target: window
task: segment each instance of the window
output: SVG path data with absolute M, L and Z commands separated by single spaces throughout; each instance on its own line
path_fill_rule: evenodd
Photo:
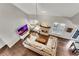
M 79 30 L 77 30 L 73 36 L 72 38 L 77 39 L 77 38 L 79 35 Z

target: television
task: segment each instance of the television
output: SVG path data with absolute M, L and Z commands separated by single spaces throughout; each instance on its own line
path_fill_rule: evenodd
M 17 33 L 18 35 L 22 35 L 26 32 L 28 31 L 28 26 L 26 25 L 28 24 L 24 25 L 20 27 L 17 29 Z

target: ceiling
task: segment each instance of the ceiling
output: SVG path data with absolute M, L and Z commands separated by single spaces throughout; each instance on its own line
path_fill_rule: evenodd
M 14 5 L 26 13 L 31 15 L 36 15 L 36 12 L 38 15 L 49 15 L 49 16 L 65 16 L 65 17 L 71 17 L 74 16 L 75 14 L 79 13 L 79 3 L 38 3 L 38 4 L 35 4 L 35 3 L 14 3 Z M 37 5 L 37 6 L 36 5 Z M 36 8 L 37 7 L 37 8 Z M 37 11 L 36 11 L 37 10 Z

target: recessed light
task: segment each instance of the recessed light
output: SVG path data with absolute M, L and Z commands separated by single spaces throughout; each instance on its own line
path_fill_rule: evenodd
M 46 11 L 41 11 L 42 13 L 46 13 Z

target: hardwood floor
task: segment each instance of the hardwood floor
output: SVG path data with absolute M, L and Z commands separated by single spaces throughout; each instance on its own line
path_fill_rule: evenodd
M 7 46 L 3 47 L 0 51 L 0 56 L 27 56 L 25 55 L 32 56 L 32 55 L 35 56 L 37 55 L 38 56 L 40 55 L 30 50 L 25 48 L 22 44 L 23 41 L 21 40 L 15 44 L 12 48 L 8 48 Z
M 69 41 L 70 40 L 62 39 L 58 39 L 58 43 L 57 52 L 57 56 L 74 56 L 74 55 L 70 50 L 66 49 L 66 46 Z
M 3 47 L 0 51 L 0 56 L 40 56 L 40 55 L 30 50 L 25 48 L 24 46 L 23 48 L 22 42 L 24 41 L 21 40 L 15 44 L 12 48 L 8 48 L 7 46 Z M 68 40 L 60 39 L 58 39 L 58 43 L 57 52 L 57 56 L 71 56 L 75 55 L 71 53 L 72 52 L 67 49 L 65 49 L 66 43 L 67 45 Z

